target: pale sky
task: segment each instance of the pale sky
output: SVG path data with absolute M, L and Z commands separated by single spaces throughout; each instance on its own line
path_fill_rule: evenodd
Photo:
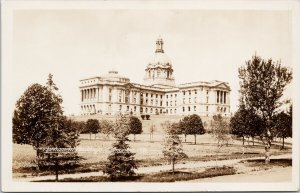
M 275 60 L 281 60 L 283 65 L 291 66 L 291 54 L 292 50 L 291 33 L 291 16 L 289 11 L 246 11 L 176 10 L 43 10 L 20 10 L 14 12 L 13 30 L 13 100 L 17 100 L 30 84 L 36 83 L 45 84 L 49 73 L 53 74 L 54 81 L 57 85 L 64 100 L 63 104 L 66 115 L 79 113 L 80 94 L 78 89 L 80 79 L 106 74 L 109 69 L 115 69 L 135 83 L 143 83 L 144 70 L 155 50 L 155 42 L 159 35 L 164 39 L 164 46 L 165 52 L 170 58 L 172 62 L 176 84 L 198 81 L 206 81 L 217 80 L 229 82 L 231 89 L 231 109 L 233 113 L 238 103 L 238 91 L 239 87 L 238 68 L 251 58 L 254 53 L 266 59 L 271 58 Z M 290 88 L 286 95 L 290 95 Z

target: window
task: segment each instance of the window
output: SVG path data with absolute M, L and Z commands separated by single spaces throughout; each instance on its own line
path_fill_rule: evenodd
M 112 96 L 109 96 L 109 102 L 111 102 L 112 98 Z
M 151 105 L 153 105 L 153 99 L 151 99 Z
M 175 99 L 177 96 L 177 94 L 175 94 Z
M 206 97 L 206 103 L 208 103 L 209 99 L 209 97 Z
M 148 93 L 146 93 L 146 97 L 148 97 Z
M 109 89 L 109 93 L 112 93 L 112 89 L 110 87 Z
M 191 110 L 189 105 L 188 107 L 188 111 L 190 111 Z
M 146 105 L 148 105 L 148 99 L 146 99 Z
M 189 95 L 191 95 L 191 91 L 189 89 Z
M 158 98 L 158 94 L 156 94 L 156 98 Z
M 160 106 L 162 106 L 162 101 L 160 101 Z
M 170 114 L 172 114 L 172 108 L 170 111 Z
M 148 113 L 148 108 L 147 109 L 146 107 L 145 112 Z
M 166 102 L 166 106 L 168 106 L 168 102 Z
M 177 106 L 177 103 L 176 100 L 174 105 Z
M 168 99 L 168 95 L 166 95 L 167 100 Z
M 209 90 L 207 90 L 206 94 L 207 92 L 207 96 L 209 94 Z
M 178 113 L 176 111 L 178 110 L 174 109 L 174 114 Z
M 172 99 L 172 94 L 170 96 Z
M 172 101 L 170 101 L 170 106 L 172 106 Z
M 127 111 L 129 111 L 129 106 L 127 106 Z
M 134 106 L 134 110 L 136 113 L 136 106 Z
M 163 95 L 160 95 L 161 100 L 163 97 Z
M 151 92 L 151 97 L 152 99 L 153 95 Z
M 197 97 L 195 97 L 194 100 L 195 104 L 197 101 Z
M 194 106 L 194 111 L 196 111 L 196 106 Z
M 191 103 L 191 98 L 189 98 L 189 103 Z
M 122 105 L 120 105 L 119 108 L 120 112 L 122 109 Z
M 183 95 L 185 95 L 185 91 L 183 91 Z
M 206 106 L 206 111 L 208 111 L 208 106 Z
M 197 90 L 195 90 L 195 94 L 197 94 Z
M 183 112 L 185 112 L 185 107 L 183 107 Z
M 183 104 L 185 104 L 185 98 L 183 98 Z
M 153 113 L 153 109 L 151 107 L 150 112 L 151 113 Z

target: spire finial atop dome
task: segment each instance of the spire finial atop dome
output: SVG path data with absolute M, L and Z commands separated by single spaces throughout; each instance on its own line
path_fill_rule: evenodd
M 164 53 L 163 47 L 163 43 L 164 43 L 162 38 L 161 37 L 160 35 L 156 42 L 156 49 L 155 53 Z

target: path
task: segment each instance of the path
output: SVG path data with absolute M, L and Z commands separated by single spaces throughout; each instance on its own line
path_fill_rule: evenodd
M 228 182 L 230 183 L 235 182 L 233 183 L 240 182 L 248 182 L 246 183 L 257 182 L 261 183 L 268 182 L 291 182 L 292 180 L 292 167 L 286 167 L 282 168 L 273 168 L 269 170 L 257 171 L 248 173 L 231 175 L 223 176 L 219 176 L 211 178 L 206 178 L 191 180 L 187 182 Z
M 214 161 L 210 161 L 202 162 L 196 161 L 192 162 L 188 162 L 184 164 L 176 164 L 176 169 L 189 169 L 193 168 L 194 169 L 206 167 L 212 167 L 216 165 L 215 159 Z M 137 175 L 138 174 L 144 174 L 155 173 L 163 171 L 166 171 L 171 169 L 171 165 L 164 165 L 162 166 L 157 166 L 141 167 L 136 170 Z M 103 173 L 99 171 L 99 172 L 80 173 L 70 174 L 63 174 L 59 175 L 59 179 L 70 178 L 76 178 L 93 176 L 97 176 L 104 175 Z M 41 176 L 26 178 L 15 178 L 15 180 L 20 181 L 28 181 L 26 182 L 34 181 L 47 180 L 51 180 L 55 179 L 55 175 L 48 175 L 46 176 Z M 264 159 L 264 157 L 255 157 L 251 158 L 236 159 L 228 160 L 222 160 L 218 161 L 218 166 L 229 165 L 233 165 L 243 160 L 258 159 Z M 272 156 L 271 159 L 286 159 L 291 158 L 291 154 L 283 154 L 285 155 Z

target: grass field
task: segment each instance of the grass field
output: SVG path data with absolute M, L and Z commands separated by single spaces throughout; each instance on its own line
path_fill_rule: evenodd
M 81 140 L 78 150 L 79 156 L 85 159 L 81 160 L 82 165 L 80 169 L 75 172 L 82 172 L 99 171 L 103 166 L 107 160 L 111 148 L 114 141 L 112 137 L 108 138 L 102 134 L 96 135 L 96 140 L 94 135 L 92 135 L 92 141 L 89 134 L 83 134 L 80 136 Z M 162 150 L 163 146 L 163 135 L 158 133 L 154 134 L 153 141 L 150 141 L 149 134 L 136 135 L 136 142 L 133 142 L 133 135 L 128 136 L 131 141 L 129 143 L 132 152 L 136 153 L 135 157 L 138 161 L 138 166 L 151 166 L 169 164 L 163 158 Z M 216 145 L 214 138 L 209 134 L 204 134 L 206 135 L 197 136 L 197 144 L 194 146 L 194 136 L 187 136 L 187 142 L 184 142 L 184 136 L 181 136 L 183 140 L 183 146 L 184 152 L 190 157 L 186 160 L 181 161 L 183 162 L 188 161 L 207 161 L 215 159 Z M 243 156 L 241 153 L 242 142 L 239 140 L 233 139 L 229 141 L 228 146 L 224 146 L 219 154 L 219 159 L 233 159 L 258 156 L 263 155 L 264 149 L 262 145 L 256 142 L 254 147 L 251 143 L 246 143 L 245 153 Z M 30 173 L 31 168 L 35 166 L 32 162 L 35 159 L 36 153 L 32 147 L 28 145 L 23 145 L 13 144 L 13 169 L 14 173 Z M 280 150 L 280 146 L 273 145 L 272 148 L 272 154 L 276 155 L 284 153 L 291 152 L 291 149 Z

